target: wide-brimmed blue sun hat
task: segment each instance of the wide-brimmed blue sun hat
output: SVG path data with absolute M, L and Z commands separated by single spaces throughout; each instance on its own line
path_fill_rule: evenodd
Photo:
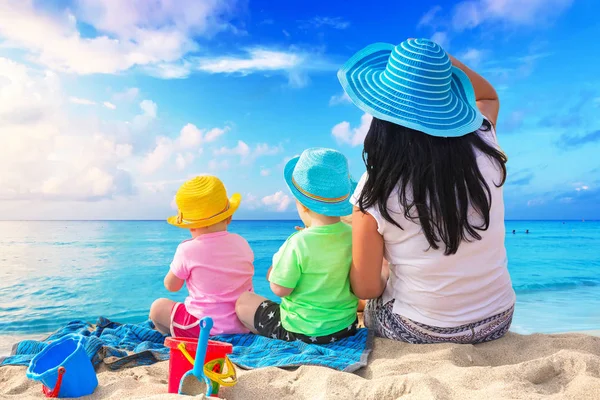
M 286 165 L 284 171 L 284 178 L 292 193 L 298 201 L 313 212 L 327 216 L 338 217 L 350 215 L 353 207 L 349 200 L 357 185 L 350 177 L 347 158 L 341 153 L 332 149 L 320 148 L 312 148 L 304 151 L 301 155 L 290 160 Z
M 377 118 L 432 135 L 442 137 L 459 137 L 475 131 L 481 127 L 483 118 L 477 107 L 473 86 L 465 73 L 458 68 L 453 66 L 447 54 L 438 44 L 426 39 L 409 39 L 396 46 L 385 43 L 372 44 L 361 50 L 348 60 L 338 72 L 338 77 L 344 90 L 356 106 Z

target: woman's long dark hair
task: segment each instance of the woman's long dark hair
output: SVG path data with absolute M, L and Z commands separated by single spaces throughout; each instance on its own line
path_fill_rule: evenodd
M 477 132 L 454 138 L 433 137 L 374 117 L 364 143 L 363 158 L 367 168 L 368 176 L 358 201 L 359 207 L 363 212 L 370 207 L 376 207 L 386 221 L 402 229 L 399 223 L 395 221 L 385 205 L 394 189 L 398 187 L 398 200 L 405 218 L 419 222 L 430 246 L 437 250 L 443 241 L 446 255 L 456 254 L 461 241 L 481 240 L 479 232 L 487 230 L 490 222 L 491 191 L 477 164 L 477 150 L 489 157 L 498 164 L 502 171 L 502 178 L 497 187 L 502 186 L 506 179 L 506 157 L 503 152 L 484 141 Z M 473 211 L 480 217 L 481 223 L 475 224 L 467 218 Z M 480 130 L 491 130 L 489 122 L 485 120 Z

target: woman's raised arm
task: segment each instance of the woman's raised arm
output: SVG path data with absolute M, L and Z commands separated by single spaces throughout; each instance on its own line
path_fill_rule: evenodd
M 492 124 L 495 128 L 499 112 L 500 103 L 498 95 L 494 88 L 487 80 L 477 73 L 452 56 L 448 55 L 453 65 L 462 70 L 469 78 L 474 88 L 478 108 L 481 112 Z

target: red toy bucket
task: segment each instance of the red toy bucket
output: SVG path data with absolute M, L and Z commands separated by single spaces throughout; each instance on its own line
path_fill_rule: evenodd
M 165 340 L 165 346 L 170 348 L 169 375 L 168 384 L 168 393 L 178 393 L 179 386 L 181 378 L 185 373 L 193 368 L 192 365 L 178 348 L 179 343 L 184 343 L 186 350 L 193 359 L 196 354 L 198 339 L 175 337 L 170 337 Z M 227 354 L 231 354 L 233 349 L 231 344 L 209 340 L 204 364 L 215 359 L 225 358 Z

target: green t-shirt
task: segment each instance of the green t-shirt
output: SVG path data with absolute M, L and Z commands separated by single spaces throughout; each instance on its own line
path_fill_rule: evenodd
M 291 332 L 312 336 L 325 336 L 345 329 L 356 320 L 358 299 L 350 290 L 349 274 L 352 258 L 352 231 L 350 226 L 341 222 L 331 225 L 307 228 L 290 236 L 273 258 L 273 268 L 269 278 L 270 282 L 288 288 L 294 288 L 293 292 L 281 300 L 281 321 L 284 328 Z

